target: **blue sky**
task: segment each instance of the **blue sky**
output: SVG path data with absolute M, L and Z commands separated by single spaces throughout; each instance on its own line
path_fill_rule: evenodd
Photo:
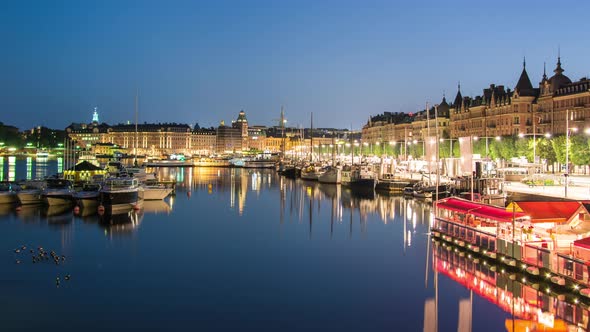
M 472 1 L 77 1 L 5 1 L 0 12 L 0 37 L 4 44 L 0 49 L 0 121 L 23 129 L 39 125 L 62 129 L 72 122 L 90 122 L 93 108 L 98 107 L 101 120 L 111 124 L 134 120 L 134 95 L 140 90 L 139 122 L 173 122 L 217 126 L 222 119 L 230 123 L 243 108 L 251 124 L 274 125 L 283 104 L 289 126 L 308 126 L 313 111 L 315 127 L 361 128 L 369 116 L 387 111 L 415 112 L 426 105 L 440 102 L 444 92 L 451 102 L 460 80 L 463 95 L 477 95 L 492 83 L 514 87 L 521 71 L 524 55 L 533 86 L 540 82 L 544 61 L 550 74 L 554 70 L 559 46 L 565 73 L 573 80 L 589 75 L 587 19 L 590 1 L 501 1 L 476 3 Z

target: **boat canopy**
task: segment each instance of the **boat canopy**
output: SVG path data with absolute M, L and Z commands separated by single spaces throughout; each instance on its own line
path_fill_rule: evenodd
M 574 246 L 580 247 L 586 249 L 590 249 L 590 237 L 587 237 L 577 240 L 576 239 L 573 243 Z
M 507 210 L 511 212 L 513 203 L 516 211 L 524 213 L 530 217 L 532 223 L 547 223 L 551 222 L 556 223 L 561 223 L 566 222 L 575 215 L 579 213 L 582 206 L 581 202 L 573 201 L 516 201 L 518 202 L 513 202 L 508 205 Z
M 437 207 L 461 213 L 474 215 L 483 218 L 491 219 L 500 222 L 512 222 L 513 218 L 517 220 L 527 218 L 526 214 L 522 212 L 516 212 L 508 211 L 504 208 L 478 203 L 456 197 L 452 197 L 437 201 Z

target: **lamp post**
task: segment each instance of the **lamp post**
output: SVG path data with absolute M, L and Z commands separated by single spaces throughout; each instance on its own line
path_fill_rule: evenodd
M 570 135 L 569 120 L 569 109 L 566 109 L 566 160 L 565 164 L 566 168 L 564 176 L 565 177 L 564 196 L 566 199 L 568 195 L 569 169 L 569 139 Z M 573 132 L 577 131 L 577 128 L 572 128 Z
M 484 137 L 473 136 L 473 140 L 477 141 L 477 140 L 481 138 L 485 138 L 485 145 L 486 143 L 485 151 L 486 159 L 488 159 L 489 151 L 489 144 L 488 142 L 489 138 L 493 138 L 498 141 L 502 140 L 500 136 L 490 137 L 492 136 L 482 136 Z
M 531 134 L 528 134 L 520 133 L 517 135 L 521 138 L 525 137 L 526 136 L 533 136 L 533 163 L 536 164 L 536 132 L 535 132 Z M 546 133 L 543 136 L 547 138 L 550 138 L 552 134 Z

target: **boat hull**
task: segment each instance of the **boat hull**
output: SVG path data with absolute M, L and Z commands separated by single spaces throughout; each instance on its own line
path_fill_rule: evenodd
M 297 169 L 294 167 L 287 167 L 282 171 L 282 175 L 286 177 L 287 178 L 295 179 L 297 176 Z
M 17 197 L 21 205 L 30 205 L 39 204 L 43 203 L 43 200 L 41 196 L 42 191 L 40 190 L 23 190 L 17 193 Z
M 124 190 L 105 190 L 100 192 L 99 201 L 102 205 L 106 207 L 117 208 L 135 208 L 140 201 L 139 192 L 140 191 L 136 188 L 132 189 Z
M 73 199 L 72 194 L 45 194 L 47 195 L 43 195 L 43 201 L 46 205 L 50 206 L 69 205 L 73 203 Z
M 4 192 L 0 193 L 0 204 L 12 204 L 16 203 L 18 199 L 16 193 L 12 192 Z
M 341 171 L 338 169 L 333 169 L 328 171 L 327 171 L 322 174 L 318 176 L 318 181 L 321 183 L 336 184 L 340 184 L 341 182 Z
M 349 182 L 348 186 L 349 185 L 352 191 L 371 191 L 375 190 L 377 181 L 374 179 L 353 179 Z
M 143 190 L 143 199 L 146 200 L 162 200 L 171 194 L 173 190 L 172 188 L 152 187 L 144 187 Z
M 248 168 L 273 168 L 273 170 L 276 166 L 276 163 L 273 161 L 245 161 L 243 166 L 241 167 Z

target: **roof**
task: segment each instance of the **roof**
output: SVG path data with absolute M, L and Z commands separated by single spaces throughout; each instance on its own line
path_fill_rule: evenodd
M 523 67 L 523 69 L 517 84 L 515 87 L 515 91 L 518 91 L 519 95 L 523 96 L 527 96 L 534 95 L 534 90 L 532 84 L 526 71 L 526 68 Z
M 501 222 L 512 222 L 513 219 L 518 219 L 525 218 L 526 214 L 522 212 L 512 212 L 500 207 L 478 203 L 456 197 L 452 197 L 437 201 L 437 207 L 468 214 L 472 214 L 479 217 L 491 219 Z
M 514 203 L 516 206 L 516 211 L 521 211 L 530 217 L 532 223 L 551 222 L 567 222 L 572 216 L 575 213 L 579 210 L 581 203 L 574 201 L 520 201 Z M 507 210 L 512 208 L 510 204 L 508 205 Z
M 588 249 L 590 249 L 590 237 L 586 237 L 588 238 L 578 239 L 580 240 L 575 240 L 573 243 L 574 246 L 582 247 Z
M 103 170 L 103 169 L 87 161 L 83 161 L 78 164 L 67 170 L 76 171 L 94 171 Z

